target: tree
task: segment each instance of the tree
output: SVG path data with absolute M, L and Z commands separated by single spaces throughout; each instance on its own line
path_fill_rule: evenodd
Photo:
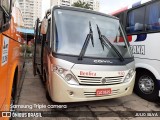
M 80 0 L 78 1 L 72 4 L 74 5 L 71 6 L 78 7 L 79 7 L 87 9 L 91 9 L 92 10 L 91 6 L 90 8 L 91 5 L 89 3 L 83 2 Z

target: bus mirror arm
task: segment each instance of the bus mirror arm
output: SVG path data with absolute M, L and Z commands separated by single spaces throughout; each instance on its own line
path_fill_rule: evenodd
M 47 32 L 48 24 L 48 20 L 45 18 L 44 18 L 41 24 L 41 34 L 46 34 Z

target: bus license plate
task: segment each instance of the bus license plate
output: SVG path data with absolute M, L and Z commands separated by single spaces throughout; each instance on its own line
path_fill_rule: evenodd
M 112 92 L 111 88 L 106 88 L 108 89 L 97 89 L 96 92 L 96 96 L 101 96 L 111 94 Z

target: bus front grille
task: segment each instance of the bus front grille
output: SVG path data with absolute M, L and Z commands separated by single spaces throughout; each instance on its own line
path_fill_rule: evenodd
M 84 95 L 87 97 L 101 97 L 108 96 L 117 95 L 119 91 L 119 89 L 115 90 L 112 90 L 112 93 L 107 95 L 100 96 L 96 96 L 96 92 L 84 92 Z
M 119 84 L 123 82 L 124 76 L 109 77 L 101 78 L 103 77 L 90 77 L 82 76 L 78 76 L 79 81 L 81 85 L 110 85 Z

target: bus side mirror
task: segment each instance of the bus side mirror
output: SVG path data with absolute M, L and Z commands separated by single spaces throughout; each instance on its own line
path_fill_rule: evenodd
M 48 24 L 48 20 L 45 18 L 44 18 L 41 24 L 41 34 L 46 34 L 47 32 Z
M 0 29 L 1 29 L 4 23 L 3 14 L 3 13 L 0 9 Z
M 11 13 L 13 4 L 14 4 L 15 0 L 1 0 L 0 5 L 0 6 L 2 10 L 6 15 L 7 17 L 11 17 Z

